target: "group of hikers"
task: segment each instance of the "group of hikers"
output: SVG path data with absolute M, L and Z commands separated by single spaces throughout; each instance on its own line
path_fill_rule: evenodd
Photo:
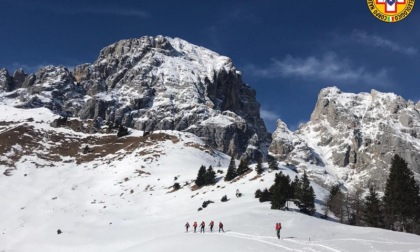
M 203 220 L 200 225 L 200 233 L 204 233 L 205 231 L 205 223 Z M 219 234 L 221 230 L 224 233 L 223 224 L 222 222 L 219 222 Z M 209 228 L 210 226 L 210 231 L 213 232 L 214 222 L 215 221 L 210 221 Z M 194 231 L 195 234 L 196 232 L 197 226 L 198 226 L 196 221 L 194 221 L 193 225 Z M 187 222 L 185 225 L 186 231 L 188 234 L 188 230 L 190 226 L 191 225 Z
M 282 227 L 280 222 L 278 222 L 277 224 L 276 222 L 275 228 L 278 240 L 279 238 L 280 240 L 280 231 Z M 203 220 L 200 225 L 200 233 L 204 233 L 205 231 L 205 223 Z M 210 226 L 210 231 L 213 232 L 214 222 L 215 221 L 210 221 L 209 228 Z M 219 222 L 219 234 L 221 230 L 223 233 L 224 231 L 222 222 Z M 195 220 L 193 224 L 194 232 L 195 234 L 196 232 L 197 226 L 198 226 L 196 221 Z M 185 224 L 186 232 L 188 233 L 190 225 L 188 222 Z

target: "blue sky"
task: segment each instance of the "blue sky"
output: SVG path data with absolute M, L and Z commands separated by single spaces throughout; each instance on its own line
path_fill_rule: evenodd
M 347 92 L 368 92 L 372 89 L 387 92 L 393 92 L 416 102 L 420 99 L 420 83 L 419 79 L 420 65 L 420 9 L 416 5 L 410 16 L 398 23 L 384 23 L 374 18 L 369 11 L 365 0 L 346 1 L 342 0 L 294 1 L 264 0 L 201 0 L 169 0 L 163 1 L 119 0 L 0 0 L 2 15 L 0 43 L 0 67 L 5 67 L 11 72 L 21 67 L 27 72 L 32 72 L 45 65 L 62 65 L 70 67 L 95 61 L 102 48 L 119 40 L 147 35 L 162 35 L 181 38 L 232 58 L 235 65 L 243 74 L 243 80 L 257 91 L 257 98 L 262 106 L 261 112 L 270 131 L 274 131 L 276 118 L 280 118 L 288 124 L 294 130 L 299 123 L 308 121 L 321 87 L 336 86 Z

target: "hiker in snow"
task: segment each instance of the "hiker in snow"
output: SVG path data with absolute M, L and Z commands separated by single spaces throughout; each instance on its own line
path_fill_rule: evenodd
M 185 225 L 186 229 L 187 234 L 188 232 L 188 230 L 190 226 L 191 225 L 187 222 Z
M 203 232 L 204 234 L 205 230 L 205 223 L 203 220 L 202 223 L 200 225 L 200 233 Z
M 280 239 L 280 233 L 281 227 L 281 223 L 276 223 L 276 229 L 275 227 L 278 239 Z
M 210 230 L 212 233 L 213 229 L 214 223 L 212 220 L 209 225 L 210 226 Z
M 219 234 L 221 230 L 224 232 L 225 232 L 223 228 L 223 223 L 221 222 L 219 222 Z
M 239 189 L 237 189 L 236 192 L 236 197 L 241 197 L 242 195 L 239 191 Z
M 196 233 L 197 224 L 196 220 L 193 225 L 194 229 L 194 233 Z

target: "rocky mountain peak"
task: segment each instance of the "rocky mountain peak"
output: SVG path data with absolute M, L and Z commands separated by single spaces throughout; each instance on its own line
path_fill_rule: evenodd
M 303 159 L 296 159 L 295 157 L 303 156 L 296 153 L 297 147 L 306 144 L 312 155 L 319 158 L 320 164 L 325 165 L 324 171 L 335 176 L 344 184 L 351 186 L 359 186 L 364 187 L 373 185 L 382 190 L 388 175 L 389 165 L 394 154 L 398 154 L 406 160 L 413 171 L 419 176 L 420 172 L 420 113 L 418 108 L 413 102 L 405 100 L 401 97 L 392 93 L 384 93 L 374 90 L 369 93 L 361 93 L 357 94 L 343 92 L 335 87 L 320 90 L 316 105 L 309 122 L 303 125 L 295 132 L 286 134 L 288 139 L 300 139 L 299 144 L 290 145 L 290 141 L 284 141 L 285 135 L 284 125 L 280 123 L 277 130 L 273 134 L 273 141 L 270 147 L 270 151 L 281 160 L 292 161 L 303 165 L 308 162 Z M 291 150 L 285 155 L 284 149 Z
M 211 146 L 228 154 L 239 156 L 246 152 L 251 156 L 260 155 L 256 148 L 247 148 L 251 145 L 260 145 L 270 137 L 259 114 L 259 105 L 255 97 L 255 91 L 243 82 L 240 73 L 229 58 L 178 38 L 144 36 L 140 38 L 122 40 L 106 47 L 100 51 L 98 59 L 93 63 L 76 66 L 72 72 L 63 67 L 48 66 L 33 74 L 27 76 L 20 72 L 15 74 L 16 78 L 11 76 L 3 69 L 0 75 L 0 84 L 6 92 L 14 91 L 12 97 L 20 97 L 19 101 L 13 102 L 20 107 L 46 107 L 64 116 L 72 116 L 84 119 L 99 119 L 145 131 L 162 130 L 174 130 L 191 132 L 201 137 Z

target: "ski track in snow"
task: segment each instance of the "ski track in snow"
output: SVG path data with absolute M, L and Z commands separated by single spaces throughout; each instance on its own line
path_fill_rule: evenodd
M 229 233 L 219 234 L 222 235 L 238 238 L 241 239 L 245 239 L 259 242 L 268 244 L 274 246 L 279 247 L 285 249 L 289 251 L 300 251 L 304 252 L 302 250 L 298 250 L 288 247 L 278 244 L 260 239 L 258 239 L 258 236 L 254 236 L 246 235 L 239 233 L 238 233 L 232 232 L 234 233 Z
M 261 242 L 283 248 L 290 251 L 302 251 L 306 250 L 313 251 L 320 251 L 318 250 L 314 250 L 310 247 L 305 247 L 301 250 L 289 247 L 275 243 L 264 240 L 265 239 L 278 240 L 277 238 L 273 237 L 265 236 L 249 235 L 241 233 L 235 232 L 230 232 L 226 234 L 223 235 L 225 235 L 237 238 L 246 239 Z M 309 243 L 305 242 L 296 241 L 291 239 L 284 238 L 279 241 L 282 242 L 286 242 L 298 244 L 306 246 L 313 246 L 320 247 L 327 250 L 336 252 L 340 252 L 342 251 L 326 246 L 327 245 Z

